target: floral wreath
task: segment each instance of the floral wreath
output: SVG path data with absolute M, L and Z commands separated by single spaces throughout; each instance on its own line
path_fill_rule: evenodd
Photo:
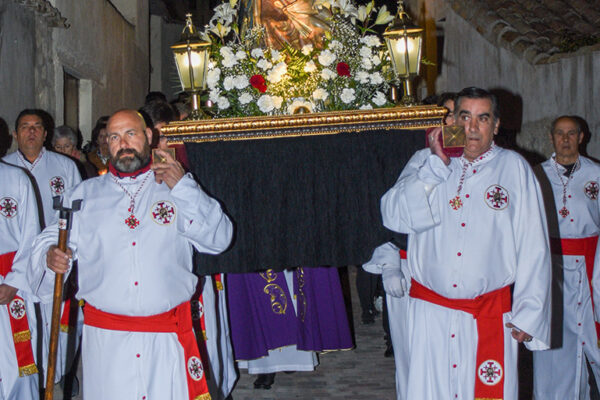
M 278 115 L 308 112 L 378 108 L 392 105 L 386 95 L 388 91 L 392 73 L 387 49 L 373 29 L 377 25 L 387 24 L 394 18 L 384 5 L 377 9 L 373 0 L 368 4 L 357 7 L 352 0 L 315 0 L 314 7 L 328 11 L 330 31 L 326 32 L 321 49 L 306 44 L 299 50 L 288 45 L 280 50 L 260 46 L 265 28 L 256 28 L 240 33 L 237 24 L 239 10 L 237 0 L 226 0 L 215 8 L 213 16 L 203 32 L 204 38 L 212 43 L 210 59 L 206 79 L 209 100 L 213 104 L 211 110 L 216 118 L 258 115 Z M 371 17 L 376 14 L 375 21 L 370 23 Z

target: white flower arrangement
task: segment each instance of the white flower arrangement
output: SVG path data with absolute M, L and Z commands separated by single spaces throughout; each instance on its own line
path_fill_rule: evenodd
M 214 15 L 202 35 L 212 42 L 211 57 L 206 78 L 209 91 L 208 97 L 213 104 L 211 111 L 215 117 L 230 117 L 256 115 L 276 115 L 339 110 L 368 109 L 392 105 L 385 95 L 389 89 L 388 79 L 383 78 L 390 66 L 387 50 L 371 27 L 389 23 L 393 18 L 385 6 L 377 9 L 373 0 L 366 5 L 356 6 L 353 0 L 314 0 L 314 6 L 327 9 L 331 16 L 328 21 L 330 28 L 322 42 L 322 49 L 310 44 L 298 49 L 289 46 L 278 50 L 258 46 L 264 33 L 262 28 L 254 28 L 246 32 L 239 32 L 236 23 L 238 19 L 238 0 L 224 0 L 214 11 Z M 375 22 L 369 25 L 369 19 L 376 14 Z

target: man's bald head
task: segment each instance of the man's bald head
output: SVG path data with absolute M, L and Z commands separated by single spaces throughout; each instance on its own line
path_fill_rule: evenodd
M 108 140 L 110 155 L 111 157 L 110 162 L 118 171 L 127 173 L 132 172 L 146 165 L 150 162 L 150 144 L 152 137 L 152 131 L 147 127 L 143 118 L 137 111 L 128 109 L 116 111 L 110 118 L 107 123 Z

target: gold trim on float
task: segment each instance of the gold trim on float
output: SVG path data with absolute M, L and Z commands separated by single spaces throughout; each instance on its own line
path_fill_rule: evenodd
M 206 394 L 199 395 L 195 397 L 194 396 L 194 400 L 211 400 L 211 397 L 209 393 L 204 393 Z
M 161 132 L 166 135 L 169 144 L 195 143 L 219 141 L 247 140 L 334 134 L 354 131 L 359 132 L 377 129 L 423 129 L 433 127 L 442 126 L 443 119 L 447 111 L 444 107 L 426 106 L 417 106 L 413 107 L 396 107 L 371 110 L 354 110 L 319 113 L 313 113 L 279 116 L 263 116 L 227 118 L 173 122 L 162 128 Z

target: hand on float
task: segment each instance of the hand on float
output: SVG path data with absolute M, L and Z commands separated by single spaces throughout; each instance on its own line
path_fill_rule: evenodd
M 62 251 L 55 245 L 51 246 L 46 255 L 46 264 L 48 268 L 56 273 L 64 274 L 69 270 L 72 264 L 72 251 L 68 248 L 66 253 Z
M 444 154 L 441 142 L 439 139 L 442 134 L 442 127 L 437 127 L 429 132 L 429 146 L 432 153 L 437 155 L 443 161 L 445 165 L 450 165 L 450 158 L 445 154 Z
M 0 284 L 0 305 L 5 305 L 12 301 L 15 296 L 16 296 L 18 289 L 13 287 L 6 284 Z
M 184 176 L 185 172 L 180 163 L 172 157 L 169 153 L 159 149 L 154 152 L 163 158 L 164 162 L 154 162 L 151 167 L 155 174 L 156 183 L 166 183 L 171 190 L 179 181 Z
M 515 325 L 509 322 L 505 324 L 505 326 L 512 329 L 511 333 L 512 337 L 520 343 L 527 342 L 531 342 L 533 338 L 532 336 L 516 327 Z

